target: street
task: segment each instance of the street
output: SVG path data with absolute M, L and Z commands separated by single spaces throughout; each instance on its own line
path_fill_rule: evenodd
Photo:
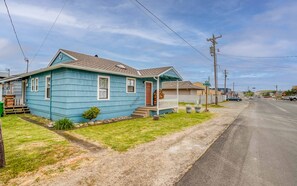
M 256 99 L 251 101 L 249 107 L 244 110 L 234 122 L 223 134 L 191 168 L 176 185 L 240 185 L 297 185 L 297 103 L 288 101 L 277 101 L 270 99 Z

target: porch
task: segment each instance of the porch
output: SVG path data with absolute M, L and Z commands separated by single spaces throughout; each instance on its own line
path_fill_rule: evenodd
M 4 111 L 4 115 L 9 114 L 15 114 L 30 113 L 30 109 L 26 106 L 24 96 L 25 98 L 26 82 L 22 80 L 15 77 L 11 77 L 13 78 L 8 78 L 2 81 L 0 85 L 0 99 L 3 103 Z

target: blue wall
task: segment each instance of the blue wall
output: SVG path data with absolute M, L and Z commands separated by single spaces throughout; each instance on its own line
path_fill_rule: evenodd
M 52 64 L 51 65 L 51 66 L 66 62 L 73 61 L 73 59 L 61 52 L 60 52 L 54 60 Z M 60 54 L 62 57 L 63 58 L 60 58 Z
M 66 87 L 65 82 L 61 81 L 61 79 L 64 79 L 66 69 L 59 69 L 52 71 L 52 96 L 51 100 L 49 100 L 45 99 L 45 78 L 46 76 L 51 74 L 51 72 L 46 72 L 34 75 L 28 78 L 28 87 L 26 87 L 26 103 L 30 109 L 30 110 L 32 114 L 51 119 L 56 120 L 66 117 L 67 117 L 65 109 L 67 95 L 65 95 L 63 88 L 65 85 Z M 38 78 L 39 80 L 39 86 L 38 91 L 31 91 L 31 79 L 34 78 Z M 52 105 L 52 111 L 50 114 L 50 101 Z
M 63 68 L 63 69 L 52 70 L 52 99 L 51 97 L 52 105 L 52 119 L 55 120 L 66 117 L 75 122 L 87 121 L 81 117 L 83 112 L 93 106 L 99 107 L 101 111 L 97 119 L 99 120 L 131 115 L 136 108 L 145 105 L 145 86 L 144 81 L 152 81 L 153 83 L 154 91 L 156 88 L 156 81 L 152 78 L 140 79 L 136 79 L 136 93 L 126 93 L 126 77 L 124 76 L 115 75 L 91 72 L 80 70 Z M 31 76 L 28 80 L 27 95 L 27 104 L 29 107 L 32 114 L 48 118 L 50 118 L 50 100 L 45 100 L 45 76 L 50 74 L 50 72 L 46 72 Z M 97 91 L 98 75 L 109 76 L 110 78 L 110 100 L 97 100 Z M 31 92 L 31 78 L 35 78 L 39 77 L 39 92 Z

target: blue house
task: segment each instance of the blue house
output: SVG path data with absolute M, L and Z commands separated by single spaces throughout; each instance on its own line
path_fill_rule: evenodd
M 177 99 L 166 100 L 162 99 L 162 94 L 157 94 L 160 90 L 164 81 L 180 81 L 183 79 L 173 67 L 164 67 L 139 70 L 119 62 L 101 58 L 96 55 L 92 56 L 62 49 L 60 49 L 49 63 L 48 67 L 20 75 L 19 77 L 22 81 L 22 86 L 23 104 L 29 107 L 32 114 L 53 120 L 57 120 L 66 117 L 75 122 L 81 122 L 85 121 L 82 117 L 83 112 L 93 106 L 100 108 L 101 112 L 96 120 L 100 120 L 132 115 L 137 116 L 144 116 L 168 112 L 177 107 L 178 103 Z

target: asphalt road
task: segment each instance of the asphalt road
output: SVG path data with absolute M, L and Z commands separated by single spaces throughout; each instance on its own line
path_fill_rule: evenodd
M 257 99 L 250 102 L 249 107 L 244 110 L 234 122 L 223 134 L 192 167 L 176 185 L 183 185 L 188 186 L 195 185 L 201 185 L 205 186 L 210 185 L 250 185 L 254 186 L 261 185 L 286 185 L 290 186 L 297 185 L 297 102 L 283 101 L 277 101 L 269 99 Z

